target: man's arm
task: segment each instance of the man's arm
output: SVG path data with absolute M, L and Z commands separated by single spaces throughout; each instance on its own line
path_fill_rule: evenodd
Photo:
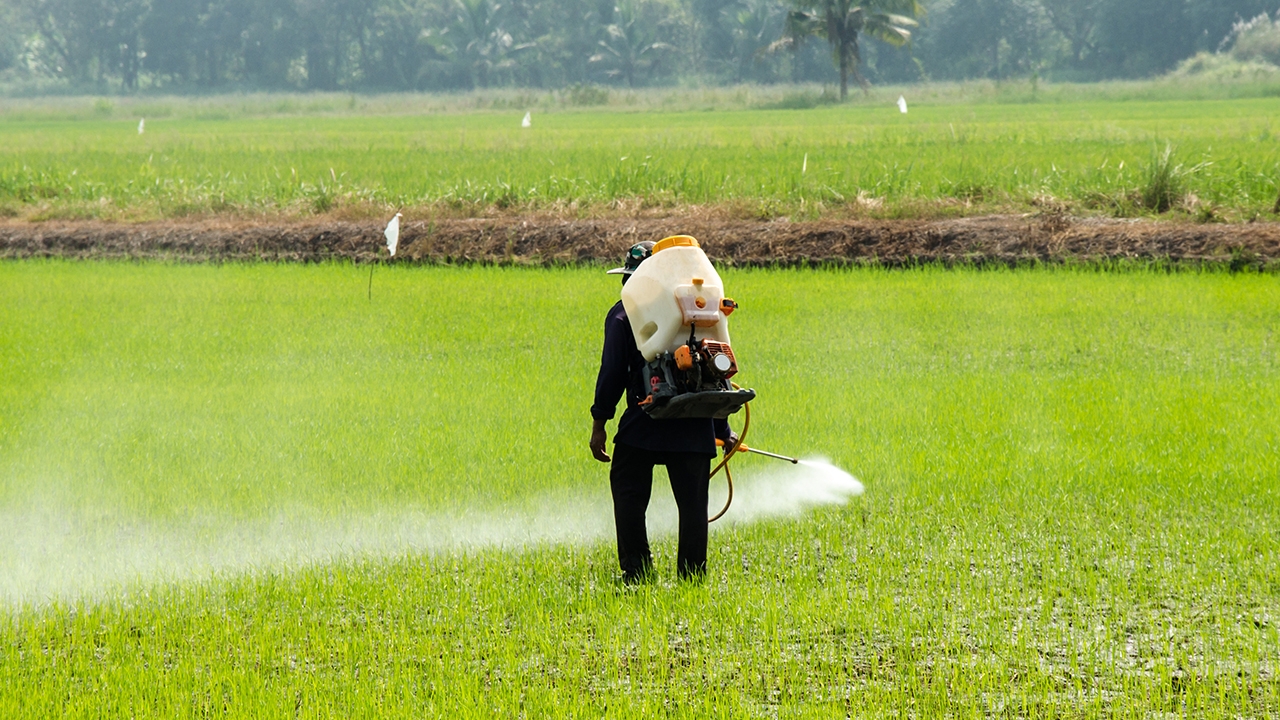
M 604 339 L 600 368 L 597 379 L 594 401 L 591 410 L 593 425 L 589 446 L 594 457 L 601 462 L 610 462 L 610 457 L 606 450 L 607 435 L 605 427 L 607 421 L 614 417 L 618 402 L 626 392 L 628 365 L 631 347 L 627 342 L 631 331 L 628 323 L 617 318 L 611 311 L 605 320 Z
M 611 458 L 606 449 L 607 443 L 606 421 L 601 419 L 593 419 L 593 425 L 589 445 L 593 455 L 596 459 L 602 462 L 610 462 Z

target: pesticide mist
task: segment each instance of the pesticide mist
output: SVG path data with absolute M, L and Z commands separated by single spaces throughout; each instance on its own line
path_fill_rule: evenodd
M 386 558 L 407 553 L 435 553 L 492 548 L 518 549 L 536 545 L 605 542 L 613 538 L 612 510 L 606 482 L 577 497 L 549 496 L 514 507 L 445 514 L 423 509 L 390 508 L 380 512 L 338 516 L 304 507 L 283 508 L 269 518 L 245 521 L 195 513 L 180 522 L 163 523 L 71 508 L 72 504 L 36 494 L 0 510 L 0 603 L 16 605 L 103 597 L 111 593 L 156 583 L 198 580 L 218 576 L 282 570 L 338 560 Z M 860 481 L 821 458 L 796 465 L 753 463 L 735 473 L 736 489 L 732 509 L 711 530 L 771 518 L 793 516 L 815 506 L 843 504 L 864 491 Z M 662 538 L 676 532 L 677 515 L 662 473 L 656 473 L 648 523 L 652 537 Z M 721 476 L 712 480 L 712 509 L 722 506 L 725 490 Z

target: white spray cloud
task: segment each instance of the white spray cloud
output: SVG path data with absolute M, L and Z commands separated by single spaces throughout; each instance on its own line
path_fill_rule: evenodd
M 288 568 L 337 560 L 386 557 L 407 553 L 436 553 L 462 549 L 511 548 L 550 544 L 582 544 L 613 539 L 612 508 L 606 492 L 590 498 L 551 497 L 516 508 L 444 514 L 422 509 L 401 509 L 335 517 L 310 508 L 288 508 L 269 518 L 235 520 L 217 516 L 195 516 L 182 523 L 159 524 L 132 518 L 70 510 L 52 498 L 30 497 L 19 505 L 0 509 L 0 605 L 15 605 L 103 597 L 131 585 L 192 580 Z M 796 515 L 811 507 L 844 503 L 863 492 L 863 485 L 850 475 L 821 459 L 796 465 L 751 463 L 734 474 L 738 481 L 732 509 L 717 526 Z M 648 519 L 651 535 L 659 537 L 676 532 L 676 510 L 658 475 Z
M 796 515 L 810 508 L 823 505 L 841 505 L 864 492 L 862 483 L 845 471 L 829 463 L 825 458 L 803 460 L 797 465 L 777 461 L 769 468 L 755 472 L 741 474 L 732 508 L 724 519 L 731 523 L 747 523 L 763 518 Z

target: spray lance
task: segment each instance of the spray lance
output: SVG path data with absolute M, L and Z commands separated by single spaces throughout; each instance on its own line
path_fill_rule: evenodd
M 646 363 L 650 393 L 639 405 L 653 419 L 692 418 L 726 419 L 742 408 L 745 420 L 737 444 L 729 450 L 710 475 L 725 471 L 729 494 L 724 508 L 708 520 L 712 523 L 726 513 L 733 500 L 733 483 L 729 462 L 739 452 L 750 452 L 797 463 L 798 459 L 749 448 L 744 441 L 750 427 L 750 402 L 757 394 L 730 381 L 739 369 L 730 343 L 727 319 L 739 306 L 724 294 L 723 282 L 695 238 L 685 235 L 667 237 L 654 245 L 650 256 L 637 266 L 622 289 L 621 296 L 637 346 Z
M 742 452 L 748 452 L 761 455 L 772 458 L 786 461 L 795 464 L 799 464 L 799 459 L 765 451 L 756 448 L 748 447 L 739 440 L 736 449 Z M 725 441 L 721 440 L 717 440 L 717 446 L 723 447 Z

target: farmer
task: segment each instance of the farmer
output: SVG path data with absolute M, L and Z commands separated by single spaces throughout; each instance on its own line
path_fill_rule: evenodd
M 696 579 L 705 575 L 708 528 L 707 517 L 709 474 L 716 452 L 716 439 L 724 440 L 726 453 L 737 441 L 726 420 L 695 418 L 654 420 L 638 405 L 646 396 L 645 362 L 637 347 L 622 301 L 611 307 L 605 319 L 603 352 L 591 413 L 594 421 L 589 446 L 597 461 L 611 462 L 610 481 L 614 507 L 619 560 L 624 582 L 633 583 L 646 579 L 652 573 L 652 560 L 644 518 L 650 498 L 654 465 L 665 465 L 679 514 L 677 572 L 681 579 Z M 654 242 L 638 243 L 628 250 L 623 267 L 607 271 L 611 274 L 621 274 L 623 285 L 642 262 L 651 255 Z M 626 407 L 616 429 L 612 459 L 606 450 L 606 422 L 614 417 L 619 399 L 626 393 Z

